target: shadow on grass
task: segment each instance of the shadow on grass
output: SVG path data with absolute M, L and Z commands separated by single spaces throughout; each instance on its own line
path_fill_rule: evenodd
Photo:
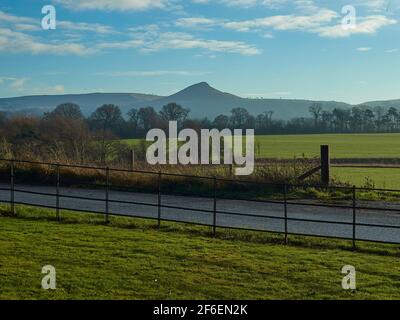
M 259 244 L 270 244 L 291 247 L 297 247 L 320 250 L 338 250 L 383 256 L 400 257 L 400 245 L 358 241 L 356 250 L 353 249 L 351 240 L 346 240 L 322 238 L 318 238 L 310 236 L 289 235 L 289 242 L 285 245 L 284 238 L 284 234 L 268 232 L 218 228 L 214 237 L 211 226 L 199 226 L 182 223 L 163 221 L 159 227 L 157 221 L 139 217 L 130 217 L 110 216 L 109 222 L 105 222 L 105 217 L 99 214 L 81 213 L 66 211 L 60 211 L 60 221 L 53 210 L 24 206 L 18 206 L 15 214 L 11 212 L 8 208 L 0 206 L 0 217 L 9 218 L 14 218 L 29 221 L 43 221 L 55 223 L 59 223 L 62 225 L 81 225 L 106 226 L 112 228 L 116 228 L 130 230 L 153 231 L 175 234 L 183 234 L 192 236 L 212 238 L 222 241 L 236 241 Z

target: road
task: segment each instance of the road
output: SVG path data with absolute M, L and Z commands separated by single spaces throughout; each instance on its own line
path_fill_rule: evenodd
M 225 200 L 217 199 L 217 211 L 255 215 L 251 217 L 217 213 L 217 227 L 234 227 L 270 231 L 284 232 L 284 220 L 261 217 L 265 215 L 273 217 L 284 217 L 284 204 L 261 203 L 236 200 Z M 176 207 L 188 207 L 186 210 L 170 208 L 162 208 L 161 215 L 163 219 L 206 224 L 213 225 L 213 212 L 199 212 L 195 209 L 208 210 L 213 211 L 213 199 L 193 197 L 162 195 L 162 205 Z M 336 221 L 352 223 L 353 219 L 352 209 L 344 208 L 330 208 L 288 204 L 288 218 L 327 221 Z M 351 239 L 353 234 L 353 226 L 347 225 L 297 221 L 288 221 L 288 232 L 312 235 L 342 237 Z M 372 206 L 380 206 L 398 209 L 399 213 L 395 212 L 368 210 L 357 210 L 357 223 L 400 226 L 400 203 L 391 204 L 375 203 Z M 377 227 L 357 226 L 356 235 L 358 239 L 400 243 L 400 229 Z M 110 213 L 129 216 L 148 217 L 157 218 L 159 208 L 151 206 L 110 202 L 109 207 Z M 105 212 L 105 201 L 75 199 L 60 197 L 60 206 L 65 209 L 72 209 Z M 111 190 L 109 194 L 109 200 L 138 202 L 157 205 L 158 195 L 116 191 Z M 32 204 L 50 206 L 56 206 L 56 196 L 38 195 L 15 191 L 15 201 Z M 105 191 L 99 189 L 61 188 L 59 193 L 64 196 L 83 197 L 105 199 Z M 55 188 L 46 186 L 16 185 L 17 190 L 55 194 Z M 0 202 L 9 201 L 10 197 L 10 191 L 0 190 Z M 0 184 L 0 188 L 10 188 L 5 184 Z

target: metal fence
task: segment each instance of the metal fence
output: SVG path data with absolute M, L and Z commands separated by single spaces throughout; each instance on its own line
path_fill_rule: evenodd
M 277 184 L 238 179 L 240 180 L 202 176 L 135 170 L 128 170 L 87 166 L 17 160 L 0 159 L 1 170 L 0 185 L 0 202 L 9 204 L 13 213 L 16 205 L 24 205 L 54 209 L 57 219 L 61 219 L 61 210 L 102 214 L 106 222 L 110 222 L 110 216 L 134 217 L 156 220 L 159 227 L 163 221 L 177 222 L 211 227 L 214 236 L 219 228 L 223 228 L 270 232 L 283 234 L 287 244 L 289 235 L 299 235 L 350 240 L 355 249 L 357 241 L 367 241 L 400 244 L 400 202 L 366 202 L 357 200 L 357 194 L 363 192 L 386 193 L 390 195 L 400 194 L 400 190 L 371 189 L 365 188 L 313 185 Z M 142 193 L 135 192 L 128 186 L 118 185 L 112 182 L 111 175 L 115 174 L 142 175 L 153 177 L 154 191 Z M 93 170 L 104 183 L 87 183 L 72 187 L 70 182 L 64 186 L 62 169 L 80 169 Z M 338 203 L 327 203 L 305 197 L 292 197 L 294 191 L 309 189 L 319 190 L 340 191 L 344 199 Z M 235 186 L 252 185 L 255 189 L 272 188 L 273 192 L 266 198 L 258 199 L 242 196 L 243 192 L 239 191 L 234 195 L 226 195 L 221 192 L 223 186 Z M 174 182 L 165 183 L 170 178 L 183 178 L 189 181 L 201 180 L 207 182 L 208 190 L 196 193 L 174 193 Z M 18 182 L 17 167 L 26 166 L 26 170 L 18 175 L 26 175 L 30 166 L 46 166 L 44 173 L 31 177 L 31 183 Z M 52 176 L 51 182 L 44 176 Z M 38 181 L 32 185 L 32 180 Z M 186 184 L 188 190 L 191 185 Z

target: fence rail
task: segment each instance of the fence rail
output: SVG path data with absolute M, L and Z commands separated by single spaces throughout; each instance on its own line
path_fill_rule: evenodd
M 357 241 L 367 241 L 400 244 L 400 207 L 388 206 L 367 206 L 357 200 L 357 192 L 370 191 L 400 193 L 400 190 L 375 189 L 340 186 L 285 184 L 278 184 L 240 179 L 236 180 L 232 179 L 138 170 L 126 170 L 113 168 L 7 159 L 0 159 L 0 163 L 9 167 L 9 181 L 0 185 L 0 202 L 9 204 L 11 211 L 15 213 L 16 205 L 23 205 L 54 209 L 57 220 L 61 220 L 61 210 L 102 214 L 106 223 L 110 223 L 110 216 L 133 217 L 156 220 L 159 227 L 163 221 L 177 222 L 211 227 L 214 237 L 218 228 L 226 228 L 279 233 L 284 235 L 284 242 L 288 243 L 289 235 L 299 235 L 350 240 L 354 249 Z M 227 197 L 218 193 L 218 183 L 242 183 L 278 187 L 279 199 L 249 199 L 241 196 Z M 62 193 L 62 168 L 91 169 L 101 171 L 105 178 L 103 183 L 90 184 L 102 189 L 76 188 L 69 188 L 70 194 Z M 142 201 L 146 196 L 129 191 L 129 187 L 111 184 L 111 175 L 115 172 L 151 175 L 156 179 L 154 193 L 155 201 Z M 350 204 L 319 203 L 314 201 L 301 201 L 290 197 L 290 189 L 311 187 L 316 188 L 346 190 L 350 196 Z M 193 179 L 205 179 L 210 181 L 210 195 L 200 194 L 196 195 L 197 200 L 193 200 L 193 194 L 182 196 L 171 195 L 163 189 L 163 183 L 167 177 L 181 177 Z M 19 186 L 16 182 L 17 168 L 21 164 L 49 166 L 55 176 L 55 183 L 52 187 L 37 185 Z M 129 206 L 139 206 L 133 214 L 119 213 L 112 209 L 113 205 L 119 205 L 120 211 Z M 185 206 L 185 201 L 201 204 L 207 202 L 212 205 L 207 209 L 203 207 Z M 72 207 L 80 201 L 88 201 L 96 208 Z M 119 197 L 127 195 L 141 200 L 120 198 L 116 199 L 111 197 L 111 192 L 118 192 Z M 156 214 L 145 213 L 143 208 L 156 208 Z M 168 210 L 183 211 L 185 215 L 172 215 Z M 333 225 L 338 229 L 333 236 L 330 228 L 325 227 Z M 242 208 L 240 212 L 235 212 L 236 205 Z M 221 203 L 229 209 L 219 209 Z M 85 191 L 95 194 L 93 196 L 85 195 Z M 252 208 L 257 208 L 258 212 L 251 213 Z M 78 195 L 71 192 L 78 191 Z M 69 201 L 69 205 L 64 204 Z M 324 213 L 324 209 L 329 211 Z

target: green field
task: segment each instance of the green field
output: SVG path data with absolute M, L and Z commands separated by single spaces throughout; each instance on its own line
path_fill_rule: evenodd
M 259 158 L 271 158 L 292 159 L 295 157 L 319 157 L 320 145 L 325 144 L 329 144 L 331 148 L 331 158 L 338 158 L 354 159 L 371 158 L 375 159 L 384 158 L 400 158 L 400 134 L 321 134 L 317 135 L 284 135 L 256 136 L 256 156 Z M 377 188 L 391 188 L 400 189 L 400 169 L 379 169 L 339 168 L 333 168 L 333 176 L 341 181 L 360 186 L 364 186 L 368 177 L 373 182 Z M 137 144 L 140 140 L 124 140 L 130 144 Z
M 400 299 L 400 270 L 398 266 L 399 246 L 360 243 L 357 252 L 352 252 L 350 242 L 297 237 L 290 237 L 290 246 L 283 246 L 281 235 L 271 235 L 262 233 L 219 230 L 217 238 L 210 237 L 208 228 L 163 223 L 162 229 L 155 228 L 154 223 L 133 219 L 113 218 L 110 225 L 103 225 L 103 217 L 86 214 L 62 213 L 64 219 L 62 223 L 54 222 L 54 212 L 28 208 L 18 208 L 18 217 L 0 217 L 0 299 L 373 299 Z M 57 272 L 57 291 L 46 291 L 41 288 L 41 270 L 44 265 L 53 265 Z M 341 272 L 343 265 L 353 265 L 357 271 L 357 291 L 344 291 L 341 286 L 343 276 Z
M 400 168 L 396 168 L 392 169 L 390 168 L 333 168 L 333 177 L 338 179 L 340 181 L 356 185 L 357 186 L 365 186 L 368 178 L 376 188 L 391 189 L 400 189 Z
M 259 136 L 256 140 L 260 145 L 260 150 L 259 157 L 268 158 L 281 158 L 306 157 L 319 157 L 320 149 L 320 145 L 326 144 L 330 146 L 332 158 L 400 158 L 400 134 L 322 134 L 320 135 L 299 135 L 277 136 Z
M 319 134 L 317 135 L 265 135 L 256 137 L 256 153 L 258 158 L 278 158 L 291 159 L 295 157 L 319 157 L 320 145 L 327 144 L 331 146 L 331 158 L 400 158 L 400 134 Z M 140 140 L 133 139 L 124 141 L 130 144 L 136 144 Z

